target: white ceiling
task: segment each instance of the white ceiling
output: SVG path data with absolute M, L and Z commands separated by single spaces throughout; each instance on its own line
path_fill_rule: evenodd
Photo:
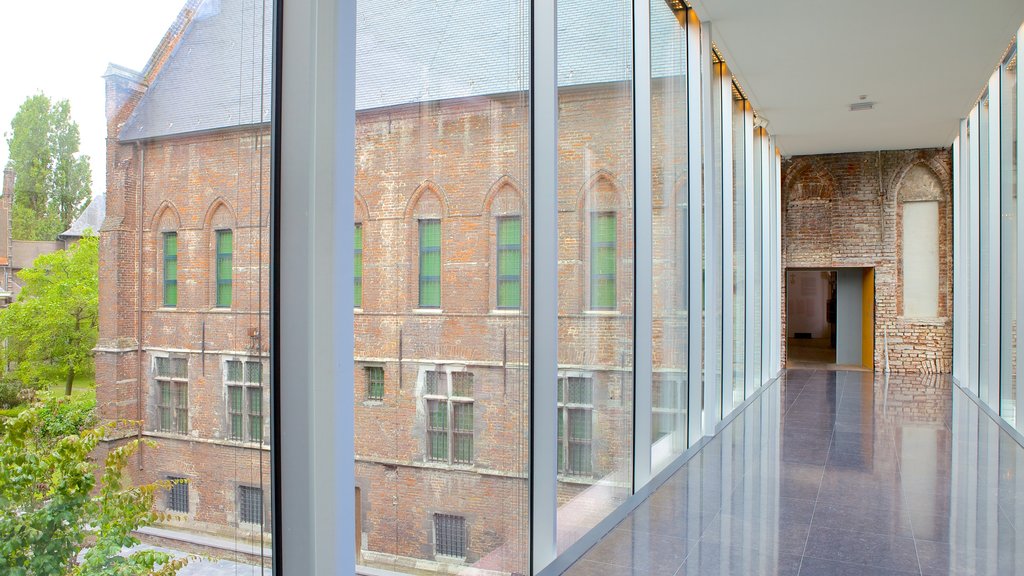
M 769 131 L 776 135 L 783 154 L 790 155 L 949 146 L 957 132 L 960 118 L 968 114 L 1024 18 L 1024 0 L 691 0 L 691 4 L 702 21 L 711 21 L 713 40 L 758 113 L 769 120 Z M 876 103 L 874 110 L 851 112 L 848 107 L 863 94 Z

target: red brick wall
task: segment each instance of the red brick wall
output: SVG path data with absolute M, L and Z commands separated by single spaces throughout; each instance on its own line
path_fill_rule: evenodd
M 947 373 L 951 370 L 952 348 L 952 168 L 949 148 L 838 154 L 794 157 L 783 161 L 783 267 L 791 268 L 875 267 L 875 332 L 874 365 L 876 370 L 883 370 L 885 361 L 884 336 L 887 331 L 889 367 L 895 373 Z M 907 318 L 903 314 L 902 253 L 903 201 L 918 199 L 938 200 L 939 204 L 939 315 L 935 318 Z M 923 172 L 911 169 L 920 166 L 928 176 L 930 189 L 922 193 L 916 178 Z M 785 330 L 785 279 L 783 275 L 783 334 Z

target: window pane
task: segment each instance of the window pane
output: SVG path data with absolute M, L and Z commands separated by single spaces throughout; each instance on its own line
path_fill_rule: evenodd
M 262 383 L 262 363 L 258 362 L 246 362 L 245 366 L 246 368 L 246 383 Z
M 363 243 L 362 241 L 363 233 L 361 224 L 357 224 L 355 228 L 354 241 L 355 252 L 354 259 L 354 289 L 355 293 L 354 300 L 356 307 L 361 307 L 362 303 L 362 278 L 363 256 Z
M 399 4 L 377 0 L 358 1 L 354 220 L 363 227 L 362 314 L 355 315 L 355 372 L 351 379 L 355 418 L 356 473 L 362 509 L 360 562 L 371 568 L 402 572 L 525 574 L 530 572 L 529 545 L 530 317 L 528 296 L 530 192 L 530 1 Z M 366 366 L 380 366 L 387 378 L 382 401 L 369 401 Z M 439 515 L 460 519 L 458 530 L 433 532 Z M 495 313 L 500 307 L 521 313 Z
M 242 362 L 238 361 L 227 361 L 227 380 L 234 382 L 242 382 Z
M 990 357 L 990 352 L 998 343 L 992 341 L 992 334 L 988 326 L 997 319 L 999 303 L 992 300 L 992 290 L 988 288 L 993 280 L 992 258 L 993 252 L 999 248 L 992 245 L 992 234 L 989 226 L 991 222 L 990 213 L 997 198 L 993 198 L 991 186 L 992 179 L 999 176 L 990 173 L 990 154 L 999 152 L 990 150 L 990 100 L 987 91 L 978 105 L 979 117 L 979 169 L 980 193 L 979 197 L 980 211 L 979 257 L 981 285 L 979 293 L 979 313 L 981 328 L 977 344 L 980 358 L 978 383 L 980 399 L 988 404 L 991 400 L 990 390 L 998 387 L 998 382 L 992 382 L 989 376 L 993 373 L 985 359 Z
M 746 280 L 745 276 L 746 258 L 745 244 L 746 236 L 746 144 L 750 137 L 747 127 L 748 118 L 752 113 L 747 101 L 738 97 L 733 100 L 733 160 L 734 164 L 733 177 L 734 192 L 733 221 L 733 322 L 733 406 L 737 406 L 745 400 L 745 373 L 744 366 L 746 354 L 745 348 L 746 322 Z
M 593 388 L 591 409 L 568 409 L 582 399 L 574 383 L 563 394 L 565 416 L 564 445 L 565 465 L 558 481 L 557 547 L 562 550 L 603 519 L 631 492 L 633 459 L 633 303 L 634 269 L 633 76 L 633 4 L 627 0 L 594 3 L 581 0 L 557 0 L 558 115 L 558 247 L 537 247 L 541 250 L 558 249 L 558 351 L 559 375 L 586 378 Z M 594 426 L 584 414 L 593 414 Z
M 1000 116 L 1001 152 L 1001 252 L 1000 256 L 1001 286 L 1001 360 L 999 412 L 1012 426 L 1020 422 L 1016 416 L 1017 382 L 1017 364 L 1018 360 L 1016 298 L 1018 288 L 1017 245 L 1017 215 L 1019 122 L 1017 68 L 1018 59 L 1016 50 L 1005 60 L 1001 69 L 1001 112 Z
M 69 215 L 98 234 L 98 338 L 90 343 L 94 364 L 97 421 L 103 423 L 142 419 L 141 439 L 149 443 L 129 459 L 127 482 L 142 486 L 172 478 L 189 478 L 189 484 L 176 484 L 157 497 L 157 510 L 174 510 L 176 517 L 160 523 L 161 545 L 184 555 L 209 553 L 196 543 L 213 537 L 224 542 L 223 556 L 238 560 L 237 572 L 258 572 L 270 566 L 273 547 L 263 513 L 263 494 L 269 494 L 272 455 L 268 446 L 250 445 L 270 436 L 271 382 L 263 378 L 261 363 L 270 358 L 271 258 L 275 236 L 272 229 L 272 125 L 276 3 L 266 0 L 154 1 L 129 7 L 98 4 L 96 36 L 108 39 L 64 62 L 66 69 L 46 70 L 48 76 L 65 79 L 83 69 L 105 70 L 102 106 L 84 105 L 74 91 L 68 93 L 72 114 L 81 127 L 80 150 L 93 171 L 83 179 L 92 183 L 80 204 L 95 194 L 85 211 Z M 64 40 L 51 25 L 37 31 L 40 43 L 55 46 Z M 209 561 L 196 559 L 189 569 L 199 573 L 210 570 Z M 113 438 L 98 449 L 101 454 L 119 445 Z M 132 30 L 131 37 L 109 31 Z

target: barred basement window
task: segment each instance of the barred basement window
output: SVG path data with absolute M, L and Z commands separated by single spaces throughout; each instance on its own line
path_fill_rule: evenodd
M 155 357 L 157 394 L 157 430 L 166 432 L 188 434 L 188 370 L 187 359 L 179 358 Z
M 263 442 L 262 379 L 262 363 L 257 361 L 228 360 L 226 364 L 226 381 L 228 397 L 229 438 L 233 440 L 244 440 L 255 442 Z
M 583 476 L 592 474 L 592 446 L 593 428 L 592 423 L 593 401 L 593 387 L 591 378 L 573 376 L 559 378 L 558 385 L 558 472 L 567 475 Z
M 434 514 L 435 548 L 435 554 L 463 559 L 466 557 L 466 530 L 465 517 L 445 514 Z
M 427 409 L 427 460 L 457 464 L 472 464 L 474 449 L 474 419 L 473 376 L 471 372 L 455 372 L 427 371 L 424 375 L 425 380 L 424 393 Z
M 189 486 L 185 478 L 179 477 L 168 477 L 167 480 L 173 483 L 168 491 L 167 498 L 167 509 L 174 512 L 185 513 L 189 513 Z
M 367 380 L 367 398 L 370 400 L 383 400 L 384 394 L 384 371 L 383 367 L 377 366 L 369 366 L 365 369 Z
M 239 518 L 242 523 L 255 524 L 263 526 L 263 494 L 262 489 L 258 487 L 239 486 Z

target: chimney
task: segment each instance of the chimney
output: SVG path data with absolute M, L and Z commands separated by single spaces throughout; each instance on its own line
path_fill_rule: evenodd
M 15 174 L 13 168 L 6 168 L 4 172 L 2 194 L 3 197 L 9 198 L 13 196 L 14 188 Z

